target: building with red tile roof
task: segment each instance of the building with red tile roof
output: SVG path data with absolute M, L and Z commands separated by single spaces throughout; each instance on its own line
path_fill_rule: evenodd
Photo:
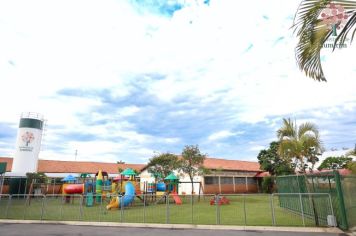
M 209 170 L 209 174 L 202 176 L 195 176 L 194 181 L 200 182 L 198 189 L 202 187 L 202 192 L 207 193 L 231 193 L 254 192 L 259 192 L 260 178 L 264 175 L 258 162 L 220 159 L 216 158 L 206 158 L 204 162 L 204 167 Z M 39 159 L 37 171 L 45 173 L 50 177 L 62 177 L 71 174 L 75 174 L 86 173 L 93 174 L 97 173 L 99 169 L 105 171 L 110 175 L 113 176 L 119 173 L 119 169 L 122 170 L 128 168 L 132 168 L 138 172 L 142 172 L 140 176 L 142 181 L 152 181 L 151 174 L 147 172 L 147 164 L 126 164 L 97 162 L 73 161 L 43 160 Z M 11 171 L 12 162 L 12 158 L 0 158 L 0 162 L 7 162 L 7 171 Z M 191 184 L 182 185 L 181 190 L 188 193 L 190 192 Z M 185 182 L 190 181 L 187 176 L 181 175 L 180 181 Z
M 38 160 L 38 165 L 37 172 L 41 172 L 49 174 L 51 176 L 56 176 L 56 174 L 74 174 L 86 173 L 93 174 L 97 173 L 99 169 L 105 171 L 109 174 L 115 175 L 119 173 L 119 169 L 123 170 L 124 169 L 129 168 L 133 169 L 138 172 L 146 165 L 144 164 L 122 164 L 114 163 L 96 162 L 74 161 L 69 161 L 47 160 L 42 160 Z M 0 162 L 7 162 L 7 171 L 10 172 L 12 166 L 13 158 L 7 157 L 0 158 Z M 57 176 L 63 176 L 59 175 Z

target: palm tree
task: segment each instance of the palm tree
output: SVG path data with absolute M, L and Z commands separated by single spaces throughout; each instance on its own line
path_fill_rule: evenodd
M 355 146 L 353 150 L 348 151 L 345 155 L 347 157 L 352 156 L 356 156 L 356 143 Z
M 344 0 L 337 0 L 333 1 L 329 0 L 302 0 L 296 13 L 292 28 L 294 28 L 299 39 L 295 52 L 297 62 L 301 70 L 305 72 L 307 76 L 319 81 L 326 81 L 321 64 L 320 52 L 325 42 L 332 36 L 336 37 L 332 45 L 333 46 L 333 50 L 341 45 L 345 45 L 345 41 L 351 34 L 351 42 L 355 34 L 356 30 L 355 26 L 356 22 L 356 1 Z M 337 29 L 341 30 L 338 36 L 336 33 Z
M 315 157 L 320 154 L 323 150 L 322 144 L 319 136 L 319 132 L 316 126 L 312 123 L 307 122 L 297 126 L 296 122 L 292 122 L 290 118 L 286 119 L 284 117 L 283 122 L 283 126 L 277 131 L 277 135 L 279 139 L 280 143 L 279 147 L 278 152 L 281 157 L 286 159 L 290 161 L 295 160 L 297 165 L 296 164 L 296 168 L 299 167 L 299 170 L 304 173 L 305 171 L 305 161 L 308 161 L 315 165 Z

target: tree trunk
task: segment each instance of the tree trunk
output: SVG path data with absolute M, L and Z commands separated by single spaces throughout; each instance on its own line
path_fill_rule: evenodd
M 192 196 L 194 192 L 194 188 L 193 177 L 192 176 L 189 176 L 191 181 L 192 187 L 191 192 Z

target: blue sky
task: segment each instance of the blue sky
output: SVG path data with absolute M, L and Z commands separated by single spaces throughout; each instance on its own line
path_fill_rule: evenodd
M 198 144 L 202 152 L 214 157 L 244 160 L 256 160 L 257 153 L 276 138 L 276 131 L 281 125 L 283 117 L 290 117 L 300 122 L 315 122 L 318 126 L 326 149 L 352 147 L 356 141 L 356 68 L 351 58 L 355 51 L 355 44 L 332 53 L 330 49 L 324 49 L 322 53 L 324 70 L 329 82 L 325 83 L 316 82 L 308 78 L 299 70 L 294 57 L 296 38 L 291 27 L 299 1 L 260 1 L 252 3 L 232 0 L 221 1 L 177 0 L 86 1 L 46 0 L 22 1 L 0 1 L 0 156 L 13 156 L 20 113 L 29 111 L 42 113 L 48 121 L 40 158 L 47 159 L 74 160 L 75 150 L 79 150 L 77 160 L 101 161 L 110 162 L 121 160 L 131 163 L 144 163 L 157 152 L 180 153 L 185 145 Z

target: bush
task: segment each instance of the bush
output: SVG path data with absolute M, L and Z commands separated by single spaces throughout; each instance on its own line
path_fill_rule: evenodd
M 270 176 L 266 177 L 264 177 L 262 181 L 262 189 L 263 193 L 271 193 L 273 192 L 274 182 L 274 178 Z

